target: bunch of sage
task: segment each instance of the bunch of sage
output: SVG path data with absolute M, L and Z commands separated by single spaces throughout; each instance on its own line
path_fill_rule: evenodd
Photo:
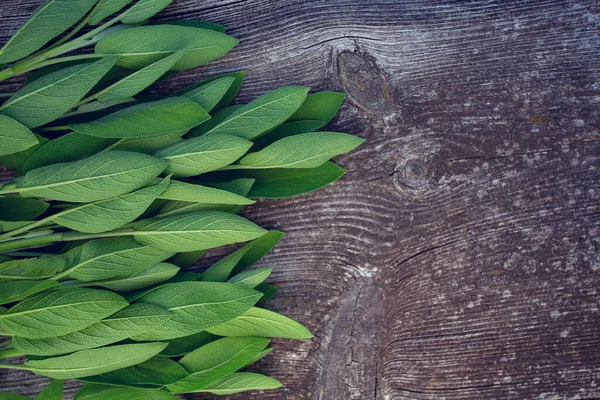
M 2 96 L 8 99 L 0 106 L 0 164 L 15 169 L 14 179 L 0 184 L 0 305 L 0 358 L 27 356 L 24 364 L 0 364 L 0 368 L 22 369 L 59 380 L 76 379 L 85 382 L 76 399 L 168 399 L 179 393 L 200 392 L 223 394 L 280 387 L 277 380 L 254 372 L 238 372 L 271 352 L 268 337 L 307 339 L 312 334 L 296 321 L 256 305 L 274 295 L 278 288 L 265 282 L 272 269 L 250 268 L 275 246 L 284 233 L 265 230 L 237 214 L 257 198 L 286 198 L 313 191 L 339 179 L 346 171 L 328 160 L 356 148 L 363 140 L 345 133 L 319 131 L 336 115 L 345 95 L 332 92 L 309 93 L 308 87 L 288 86 L 267 93 L 246 104 L 230 105 L 242 85 L 243 71 L 212 77 L 165 96 L 145 95 L 145 90 L 174 71 L 196 67 L 226 54 L 237 42 L 219 25 L 198 21 L 179 21 L 157 24 L 145 21 L 168 5 L 171 0 L 47 0 L 0 50 L 0 63 L 9 65 L 0 74 L 0 80 L 32 70 L 20 91 Z M 208 249 L 243 242 L 248 242 L 201 273 L 184 271 L 202 257 Z M 63 385 L 56 380 L 42 392 L 43 398 L 61 398 Z M 94 45 L 94 52 L 62 56 Z

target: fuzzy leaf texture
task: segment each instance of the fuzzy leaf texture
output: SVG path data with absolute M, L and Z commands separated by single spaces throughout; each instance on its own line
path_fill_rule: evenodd
M 232 49 L 239 41 L 225 34 L 211 30 L 171 25 L 154 25 L 137 27 L 109 34 L 98 42 L 95 47 L 95 53 L 119 56 L 117 64 L 126 68 L 135 69 L 142 68 L 166 56 L 184 49 L 184 54 L 171 69 L 180 70 L 193 68 L 211 61 L 224 55 Z
M 10 308 L 7 312 L 0 314 L 0 327 L 16 335 L 31 339 L 46 338 L 71 333 L 89 326 L 127 306 L 127 301 L 117 294 L 106 291 L 82 288 L 43 292 L 27 299 Z
M 115 63 L 116 57 L 106 57 L 98 61 L 71 66 L 48 74 L 24 86 L 5 102 L 0 108 L 0 113 L 18 121 L 29 128 L 34 128 L 55 120 L 77 103 L 101 78 Z
M 37 50 L 70 27 L 80 19 L 90 10 L 97 0 L 81 0 L 75 2 L 71 0 L 46 0 L 32 15 L 26 22 L 10 39 L 3 47 L 0 51 L 0 64 L 5 64 L 23 58 Z
M 17 185 L 17 190 L 23 196 L 32 197 L 41 197 L 70 202 L 91 202 L 125 194 L 148 183 L 166 168 L 168 162 L 147 155 L 130 152 L 115 152 L 103 152 L 76 162 L 54 164 L 29 171 Z

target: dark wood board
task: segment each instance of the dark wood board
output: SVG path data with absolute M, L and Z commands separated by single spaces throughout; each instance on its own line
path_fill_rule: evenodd
M 158 87 L 164 93 L 218 72 L 246 69 L 248 76 L 238 101 L 247 101 L 279 85 L 292 84 L 347 91 L 349 99 L 330 128 L 357 134 L 368 140 L 358 151 L 337 160 L 350 171 L 339 183 L 318 192 L 287 201 L 261 201 L 247 210 L 246 215 L 261 225 L 285 230 L 288 236 L 261 264 L 275 267 L 271 280 L 282 289 L 269 306 L 309 325 L 316 338 L 305 342 L 275 340 L 275 352 L 258 368 L 282 381 L 286 387 L 277 391 L 229 398 L 348 400 L 352 399 L 600 399 L 600 196 L 600 3 L 593 0 L 480 1 L 388 0 L 274 1 L 177 0 L 161 15 L 161 19 L 201 19 L 224 24 L 242 42 L 230 55 L 210 65 L 179 74 Z M 1 1 L 0 41 L 4 42 L 41 0 Z M 0 389 L 32 395 L 47 381 L 26 373 L 1 371 Z

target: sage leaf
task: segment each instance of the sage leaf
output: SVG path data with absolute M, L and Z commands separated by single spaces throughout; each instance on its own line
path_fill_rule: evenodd
M 23 171 L 26 172 L 38 168 L 58 163 L 76 161 L 94 155 L 109 146 L 117 140 L 111 139 L 92 137 L 74 132 L 70 132 L 62 136 L 48 142 L 39 147 L 28 159 L 23 167 Z
M 204 388 L 209 384 L 230 374 L 245 366 L 256 358 L 269 344 L 269 340 L 263 338 L 253 337 L 244 337 L 242 338 L 223 338 L 207 344 L 197 349 L 183 357 L 179 362 L 182 365 L 191 373 L 188 376 L 174 383 L 167 385 L 167 389 L 174 394 L 199 391 Z
M 50 204 L 41 200 L 31 198 L 9 197 L 0 197 L 0 219 L 7 221 L 27 221 L 32 220 L 45 212 L 48 208 Z
M 17 185 L 17 189 L 22 196 L 31 197 L 41 197 L 70 202 L 91 202 L 121 195 L 139 188 L 148 183 L 164 170 L 167 164 L 164 160 L 138 153 L 113 151 L 101 153 L 78 161 L 51 165 L 29 171 Z
M 250 170 L 242 172 L 241 175 L 255 179 L 255 183 L 250 191 L 249 196 L 255 198 L 264 198 L 273 199 L 288 198 L 311 192 L 333 183 L 344 175 L 348 171 L 331 162 L 327 162 L 320 166 L 315 168 L 289 169 L 280 169 Z
M 93 96 L 101 103 L 129 98 L 134 96 L 148 87 L 157 80 L 164 74 L 171 69 L 184 53 L 180 51 L 157 61 L 127 76 L 104 89 Z M 196 99 L 190 99 L 195 101 L 202 106 Z M 205 108 L 206 111 L 211 111 L 209 110 Z
M 32 222 L 28 221 L 8 221 L 0 220 L 0 233 L 5 233 L 22 227 L 30 224 Z
M 131 106 L 91 122 L 70 124 L 69 128 L 78 133 L 91 136 L 106 138 L 127 138 L 150 137 L 188 130 L 211 118 L 203 109 L 194 102 L 188 99 L 179 97 L 174 97 L 152 102 L 139 104 Z
M 58 380 L 54 380 L 48 384 L 35 398 L 35 400 L 63 400 L 63 385 L 62 381 Z
M 205 329 L 210 333 L 221 336 L 258 336 L 273 337 L 295 339 L 309 339 L 313 337 L 311 333 L 304 326 L 290 318 L 280 314 L 261 308 L 253 307 L 243 315 L 228 321 L 220 325 Z
M 351 151 L 359 145 L 365 140 L 349 134 L 334 132 L 312 132 L 286 137 L 272 144 L 257 152 L 248 154 L 239 161 L 239 168 L 246 168 L 259 169 L 268 168 L 314 168 L 323 164 L 332 157 Z
M 85 204 L 64 210 L 47 218 L 47 220 L 76 231 L 87 233 L 97 233 L 109 231 L 120 227 L 138 218 L 150 205 L 166 188 L 168 184 L 168 179 L 164 179 L 159 183 L 130 193 L 96 202 Z
M 284 123 L 266 134 L 254 140 L 254 145 L 252 149 L 255 151 L 260 150 L 277 141 L 286 137 L 304 133 L 315 132 L 323 126 L 326 125 L 325 121 L 319 120 L 301 120 L 299 121 L 293 121 Z
M 142 68 L 168 55 L 181 50 L 185 50 L 183 57 L 176 63 L 172 69 L 181 70 L 193 68 L 211 61 L 228 53 L 239 41 L 223 33 L 210 30 L 171 25 L 156 25 L 135 27 L 108 35 L 99 41 L 95 47 L 95 52 L 99 54 L 114 55 L 120 56 L 116 64 L 127 68 L 134 69 Z
M 142 22 L 152 17 L 170 4 L 174 0 L 138 0 L 135 4 L 122 14 L 120 21 L 125 24 L 134 24 Z
M 282 239 L 285 234 L 283 232 L 275 230 L 270 230 L 264 235 L 249 244 L 249 249 L 243 254 L 241 258 L 236 264 L 232 272 L 236 274 L 253 265 L 265 256 L 269 252 L 273 249 L 276 244 Z
M 6 392 L 2 393 L 0 393 L 0 400 L 31 400 L 31 398 L 29 397 L 23 396 L 16 393 Z
M 323 126 L 327 124 L 332 120 L 339 110 L 346 96 L 344 93 L 323 91 L 323 92 L 309 94 L 304 102 L 301 106 L 289 119 L 289 121 L 310 120 L 320 120 L 324 122 Z
M 58 285 L 58 283 L 53 281 L 46 281 L 22 280 L 20 281 L 12 281 L 0 283 L 0 304 L 5 304 L 20 300 L 42 291 Z
M 180 268 L 168 263 L 158 263 L 150 267 L 129 275 L 123 275 L 107 280 L 90 282 L 90 285 L 103 287 L 114 291 L 125 292 L 141 289 L 168 280 L 177 274 Z
M 112 146 L 111 146 L 110 150 L 126 151 L 141 152 L 139 153 L 151 154 L 157 151 L 180 141 L 182 136 L 187 132 L 187 130 L 183 130 L 150 137 L 127 138 L 121 139 Z
M 218 339 L 219 337 L 203 331 L 198 333 L 191 335 L 173 339 L 169 341 L 169 345 L 159 354 L 166 356 L 171 357 L 181 356 L 190 352 L 202 346 Z
M 48 74 L 26 85 L 12 96 L 0 107 L 1 113 L 18 121 L 30 128 L 34 128 L 50 122 L 59 117 L 77 103 L 100 79 L 115 63 L 116 57 L 106 57 L 98 61 L 71 66 Z
M 48 0 L 39 7 L 26 22 L 10 39 L 3 47 L 0 51 L 0 64 L 4 64 L 12 62 L 25 57 L 37 50 L 70 27 L 79 20 L 90 10 L 97 0 L 83 0 L 75 2 L 68 0 Z
M 84 328 L 120 310 L 128 304 L 121 296 L 111 292 L 84 288 L 74 288 L 40 293 L 22 301 L 8 310 L 6 313 L 0 314 L 0 327 L 16 335 L 32 339 L 49 337 L 67 334 Z
M 238 109 L 224 121 L 207 132 L 205 134 L 227 134 L 241 137 L 247 139 L 253 139 L 285 122 L 302 104 L 306 98 L 309 88 L 297 86 L 286 86 L 267 93 Z
M 180 252 L 168 260 L 171 263 L 183 269 L 187 268 L 191 266 L 197 262 L 208 250 L 196 250 L 198 251 L 186 252 Z
M 193 129 L 186 134 L 186 138 L 193 138 L 205 135 L 208 132 L 220 124 L 244 106 L 245 105 L 235 105 L 221 108 L 212 114 L 211 119 Z
M 128 4 L 134 0 L 100 0 L 97 6 L 91 11 L 89 18 L 89 25 L 95 26 L 108 17 L 113 14 L 120 10 Z
M 129 237 L 117 238 L 94 239 L 72 250 L 76 259 L 61 273 L 61 277 L 67 277 L 84 282 L 90 282 L 101 281 L 117 277 L 126 277 L 146 269 L 172 256 L 175 252 L 171 250 L 158 250 L 152 247 L 144 245 Z
M 83 378 L 83 381 L 102 384 L 148 388 L 158 388 L 185 378 L 189 373 L 177 362 L 165 357 L 158 355 L 142 363 L 126 368 L 91 377 Z
M 198 280 L 209 282 L 224 282 L 227 280 L 234 268 L 242 258 L 250 249 L 254 242 L 251 242 L 238 249 L 232 253 L 221 259 L 206 270 Z
M 252 390 L 268 390 L 278 388 L 282 386 L 280 382 L 273 378 L 261 374 L 248 372 L 235 372 L 210 384 L 201 390 L 201 392 L 206 392 L 218 395 L 229 395 Z
M 234 276 L 226 282 L 230 283 L 242 285 L 250 288 L 254 288 L 265 281 L 268 278 L 272 271 L 272 269 L 268 268 L 258 268 L 256 269 L 242 272 Z
M 188 98 L 197 103 L 208 112 L 212 111 L 220 102 L 227 93 L 231 86 L 235 81 L 235 77 L 225 77 L 213 80 L 197 88 L 185 92 L 182 96 Z
M 197 175 L 224 167 L 235 161 L 244 154 L 253 144 L 245 139 L 228 135 L 212 135 L 183 140 L 155 153 L 154 156 L 167 160 L 170 163 L 165 172 L 170 173 L 177 177 L 185 177 Z
M 3 156 L 20 152 L 32 147 L 39 143 L 35 136 L 26 126 L 15 120 L 4 115 L 0 115 L 0 156 Z
M 277 293 L 279 289 L 277 286 L 270 284 L 264 283 L 260 283 L 255 289 L 255 290 L 260 291 L 263 295 L 260 300 L 260 302 L 263 302 L 275 296 Z
M 233 83 L 230 86 L 226 93 L 219 102 L 215 108 L 222 108 L 228 106 L 233 100 L 239 91 L 244 79 L 245 75 L 245 71 L 239 71 L 209 78 L 191 85 L 176 92 L 172 95 L 177 96 L 182 95 L 192 90 L 205 85 L 210 82 L 227 77 L 233 77 L 234 79 Z M 188 21 L 181 21 L 184 22 L 190 22 Z
M 59 255 L 45 255 L 38 258 L 29 258 L 9 261 L 0 263 L 0 281 L 13 280 L 32 280 L 50 278 L 63 268 L 65 264 L 65 258 Z
M 240 315 L 249 310 L 260 298 L 260 294 L 254 290 L 240 286 L 222 283 L 202 282 L 182 282 L 178 283 L 165 284 L 150 291 L 136 301 L 144 302 L 168 309 L 174 314 L 173 318 L 161 326 L 132 338 L 136 340 L 166 340 L 186 336 L 200 332 L 211 326 L 214 326 Z
M 179 21 L 165 21 L 159 23 L 165 24 L 181 26 L 197 28 L 213 30 L 222 33 L 226 31 L 226 28 L 218 24 L 214 23 L 196 20 L 181 20 Z M 159 22 L 154 23 L 158 24 Z
M 215 204 L 222 205 L 245 205 L 254 203 L 255 202 L 234 193 L 219 189 L 172 180 L 168 188 L 158 198 L 171 200 L 160 209 L 159 214 L 163 217 L 169 215 L 180 214 L 185 212 L 201 210 L 208 208 Z
M 24 165 L 32 154 L 36 152 L 41 146 L 50 140 L 46 138 L 37 134 L 34 134 L 39 143 L 23 151 L 3 156 L 0 156 L 0 164 L 6 167 L 15 169 L 21 173 Z
M 118 312 L 81 330 L 61 336 L 36 339 L 32 339 L 15 336 L 12 341 L 14 348 L 28 355 L 49 356 L 55 356 L 98 347 L 118 342 L 164 323 L 172 317 L 171 313 L 162 308 L 148 304 L 139 303 L 130 305 Z
M 102 347 L 97 349 L 83 350 L 69 355 L 38 360 L 29 360 L 24 365 L 31 371 L 37 374 L 46 376 L 57 379 L 72 379 L 95 375 L 131 366 L 143 362 L 157 354 L 165 348 L 167 343 L 157 342 L 153 343 L 131 344 Z
M 134 228 L 134 238 L 141 243 L 165 251 L 172 251 L 176 252 L 201 250 L 254 239 L 263 235 L 266 231 L 255 224 L 241 217 L 224 212 L 214 211 L 199 211 L 162 218 L 155 218 L 142 221 L 136 224 Z
M 75 396 L 75 400 L 177 400 L 177 397 L 164 390 L 151 390 L 137 388 L 119 387 L 95 384 L 85 384 L 77 393 Z

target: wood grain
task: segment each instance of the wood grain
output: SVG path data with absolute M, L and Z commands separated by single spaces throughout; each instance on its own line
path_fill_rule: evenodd
M 261 201 L 245 214 L 265 227 L 275 227 L 288 233 L 277 249 L 260 264 L 275 267 L 271 280 L 282 288 L 269 306 L 307 324 L 317 337 L 308 342 L 275 341 L 275 353 L 256 367 L 283 381 L 285 388 L 264 394 L 231 396 L 230 399 L 382 399 L 600 399 L 600 321 L 598 289 L 600 282 L 600 143 L 599 139 L 600 67 L 600 2 L 545 0 L 514 2 L 487 1 L 359 0 L 304 1 L 294 0 L 205 1 L 177 0 L 161 15 L 161 19 L 202 19 L 227 25 L 242 42 L 229 56 L 197 70 L 182 72 L 158 87 L 163 94 L 215 73 L 245 68 L 248 77 L 238 101 L 246 101 L 283 84 L 303 84 L 318 89 L 345 90 L 350 96 L 333 127 L 368 139 L 359 150 L 338 160 L 351 171 L 340 182 L 316 193 L 285 201 Z M 1 1 L 0 39 L 4 41 L 41 1 Z M 35 394 L 45 380 L 26 373 L 0 372 L 0 389 Z M 3 90 L 15 90 L 20 80 L 16 80 Z

